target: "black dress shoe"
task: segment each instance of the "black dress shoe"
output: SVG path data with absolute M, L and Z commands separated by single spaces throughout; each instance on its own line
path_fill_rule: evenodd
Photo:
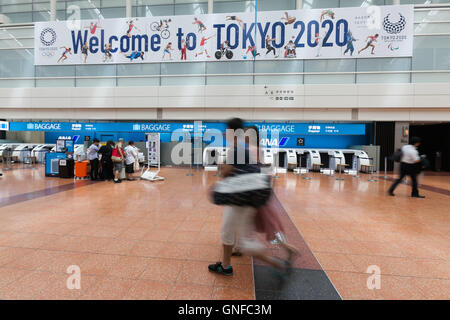
M 392 191 L 388 191 L 388 194 L 391 196 L 395 196 L 395 195 Z
M 413 195 L 410 197 L 419 198 L 425 198 L 425 196 L 419 195 Z

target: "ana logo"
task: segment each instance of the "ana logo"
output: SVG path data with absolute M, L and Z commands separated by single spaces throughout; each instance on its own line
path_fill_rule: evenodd
M 288 137 L 283 137 L 279 140 L 281 141 L 278 143 L 278 139 L 261 139 L 260 144 L 260 145 L 274 147 L 282 147 L 286 145 L 289 139 Z
M 404 16 L 399 13 L 400 18 L 399 21 L 398 21 L 394 23 L 389 20 L 390 13 L 384 18 L 383 23 L 383 27 L 386 32 L 390 34 L 397 34 L 401 32 L 405 28 L 406 24 L 406 20 Z
M 46 28 L 44 29 L 43 29 L 40 36 L 40 40 L 42 44 L 48 47 L 49 46 L 53 45 L 56 41 L 57 35 L 56 37 L 56 32 L 51 28 Z

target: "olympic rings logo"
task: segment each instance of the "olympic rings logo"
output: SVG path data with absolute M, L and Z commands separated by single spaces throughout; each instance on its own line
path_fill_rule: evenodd
M 57 35 L 56 37 L 56 32 L 51 28 L 46 28 L 44 29 L 43 29 L 40 36 L 40 40 L 42 44 L 46 46 L 50 46 L 54 44 L 56 41 Z M 47 35 L 50 35 L 50 39 L 48 38 L 49 36 Z
M 54 56 L 55 53 L 53 52 L 42 52 L 42 54 L 41 52 L 42 56 L 46 57 L 50 57 Z

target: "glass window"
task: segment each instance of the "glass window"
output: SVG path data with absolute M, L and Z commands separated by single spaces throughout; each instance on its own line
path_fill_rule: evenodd
M 161 66 L 161 74 L 163 75 L 182 74 L 204 74 L 205 72 L 205 63 L 203 62 L 199 62 L 195 63 L 162 63 Z
M 190 4 L 176 4 L 175 7 L 175 15 L 190 15 L 203 14 L 207 14 L 208 12 L 208 4 L 206 3 L 194 3 Z
M 153 63 L 151 64 L 146 64 L 140 63 L 142 64 L 129 65 L 131 64 L 123 64 L 117 65 L 117 75 L 120 76 L 141 75 L 159 75 L 160 71 L 160 64 Z
M 23 38 L 28 38 L 33 39 L 34 37 L 34 28 L 3 28 L 5 29 L 0 29 L 0 39 Z
M 36 66 L 36 77 L 62 77 L 75 76 L 75 66 Z
M 400 73 L 396 74 L 391 73 L 387 74 L 358 74 L 357 77 L 357 83 L 409 83 L 411 80 L 411 75 L 408 73 Z
M 412 70 L 446 70 L 450 69 L 450 36 L 420 36 L 414 38 L 414 49 L 412 61 Z
M 400 0 L 400 4 L 434 4 L 445 3 L 449 3 L 450 1 L 450 0 Z M 385 4 L 388 5 L 392 5 L 394 4 L 394 0 L 385 0 Z
M 247 73 L 253 73 L 253 63 L 252 61 L 246 62 L 241 61 L 243 62 L 212 62 L 208 63 L 207 68 L 207 73 L 210 74 L 231 74 L 236 73 L 234 74 Z
M 414 18 L 415 22 L 430 21 L 450 21 L 450 10 L 428 10 L 424 11 L 415 11 L 414 14 Z
M 220 0 L 216 0 L 214 1 L 213 12 L 216 13 L 223 13 L 244 12 L 254 12 L 255 10 L 255 1 L 238 1 Z
M 339 7 L 339 0 L 303 0 L 303 9 L 308 9 L 327 8 L 335 8 Z
M 273 60 L 269 61 L 255 61 L 255 73 L 288 73 L 303 72 L 303 60 Z
M 411 58 L 377 58 L 373 59 L 357 59 L 357 71 L 405 71 L 410 70 L 411 64 Z
M 171 16 L 175 14 L 174 6 L 172 5 L 154 5 L 152 6 L 142 6 L 134 7 L 135 12 L 134 16 L 138 17 L 157 16 Z
M 305 60 L 304 68 L 305 72 L 355 72 L 355 67 L 356 59 L 331 59 L 329 60 L 321 59 L 319 60 Z
M 0 88 L 11 88 L 30 87 L 34 87 L 34 80 L 0 80 Z
M 76 75 L 79 76 L 115 76 L 116 74 L 116 69 L 114 65 L 83 65 L 79 66 L 76 66 Z
M 4 22 L 7 23 L 22 23 L 31 22 L 32 20 L 32 13 L 30 9 L 30 12 L 16 13 L 9 13 L 5 14 L 7 18 L 8 19 Z
M 104 19 L 106 19 L 121 18 L 126 17 L 126 8 L 124 7 L 117 7 L 113 8 L 103 8 L 101 9 L 101 13 Z
M 257 6 L 258 11 L 267 11 L 286 10 L 295 10 L 296 8 L 296 0 L 259 0 Z
M 413 83 L 434 82 L 450 82 L 450 72 L 447 72 L 443 73 L 413 73 L 412 76 L 412 81 Z
M 34 77 L 34 55 L 33 50 L 27 49 L 19 49 L 15 50 L 0 50 L 0 58 L 1 64 L 0 73 L 0 77 Z
M 340 7 L 362 7 L 375 5 L 379 6 L 384 5 L 385 0 L 341 0 L 340 3 Z
M 34 40 L 32 39 L 4 39 L 0 40 L 0 49 L 17 48 L 33 48 L 34 46 Z

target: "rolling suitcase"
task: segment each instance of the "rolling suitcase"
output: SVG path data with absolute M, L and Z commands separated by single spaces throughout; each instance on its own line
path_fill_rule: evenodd
M 74 178 L 74 160 L 72 159 L 60 159 L 59 162 L 59 177 L 62 178 Z
M 75 164 L 75 177 L 78 179 L 84 179 L 88 178 L 89 172 L 89 162 L 87 161 L 76 161 Z

